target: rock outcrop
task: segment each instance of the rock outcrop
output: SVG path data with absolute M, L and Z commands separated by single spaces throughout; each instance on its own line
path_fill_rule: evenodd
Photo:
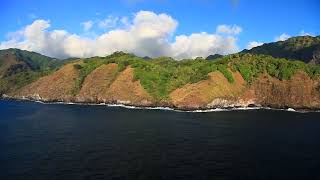
M 320 101 L 319 80 L 314 80 L 310 79 L 306 73 L 302 72 L 298 72 L 289 80 L 283 80 L 281 81 L 264 74 L 259 77 L 257 81 L 246 90 L 240 98 L 243 101 L 251 101 L 263 106 L 267 106 L 277 108 L 285 108 L 290 107 L 300 109 L 316 109 L 320 107 Z

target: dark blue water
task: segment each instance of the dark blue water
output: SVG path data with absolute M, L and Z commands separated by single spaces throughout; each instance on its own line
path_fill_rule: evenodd
M 15 179 L 55 179 L 59 180 L 82 179 L 137 179 L 141 180 L 166 179 L 193 179 L 197 180 L 212 179 L 320 179 L 320 113 L 298 113 L 281 111 L 261 110 L 202 113 L 185 113 L 169 111 L 149 110 L 135 110 L 116 107 L 67 105 L 48 105 L 28 102 L 0 101 L 0 180 Z

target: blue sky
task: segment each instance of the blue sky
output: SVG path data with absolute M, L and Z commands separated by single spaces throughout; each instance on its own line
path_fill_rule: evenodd
M 163 13 L 171 17 L 177 24 L 174 30 L 170 31 L 171 35 L 166 39 L 169 41 L 174 41 L 175 37 L 181 35 L 189 36 L 194 33 L 198 33 L 205 32 L 209 34 L 216 34 L 218 25 L 225 25 L 231 28 L 236 26 L 241 28 L 241 32 L 236 34 L 228 33 L 224 37 L 231 36 L 236 40 L 236 44 L 239 50 L 247 47 L 248 43 L 254 41 L 261 43 L 274 41 L 277 36 L 284 35 L 283 38 L 303 34 L 320 35 L 320 1 L 314 0 L 269 1 L 261 0 L 171 0 L 119 0 L 115 1 L 107 0 L 93 0 L 87 1 L 81 0 L 75 1 L 57 0 L 53 1 L 35 0 L 1 0 L 0 15 L 2 26 L 0 29 L 0 41 L 4 42 L 12 39 L 12 32 L 16 32 L 31 24 L 38 19 L 49 20 L 50 26 L 44 31 L 63 30 L 71 34 L 75 34 L 84 38 L 95 38 L 111 30 L 125 28 L 123 24 L 118 24 L 113 26 L 109 25 L 103 28 L 99 27 L 104 20 L 118 18 L 118 21 L 125 16 L 128 20 L 129 24 L 133 22 L 136 14 L 141 11 L 147 11 L 159 15 Z M 86 32 L 82 23 L 90 21 L 94 24 Z M 38 51 L 46 53 L 43 48 Z M 37 51 L 34 47 L 31 50 Z M 140 55 L 145 55 L 141 51 Z

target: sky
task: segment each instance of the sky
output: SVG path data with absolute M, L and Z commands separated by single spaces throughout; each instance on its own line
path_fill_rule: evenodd
M 161 56 L 170 56 L 177 59 L 201 57 L 205 57 L 211 54 L 229 54 L 270 42 L 284 40 L 292 36 L 307 35 L 316 36 L 320 34 L 320 0 L 280 0 L 276 1 L 254 0 L 172 0 L 92 0 L 88 1 L 80 0 L 75 1 L 59 0 L 52 1 L 38 0 L 0 0 L 0 18 L 1 22 L 0 35 L 0 49 L 17 48 L 38 52 L 48 56 L 60 58 L 78 57 L 104 56 L 117 51 L 123 51 L 142 56 L 156 57 Z

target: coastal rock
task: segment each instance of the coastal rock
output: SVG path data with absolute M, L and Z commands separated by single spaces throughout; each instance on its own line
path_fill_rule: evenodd
M 236 106 L 235 101 L 225 99 L 221 98 L 216 98 L 218 99 L 215 99 L 210 103 L 207 105 L 207 108 L 223 108 L 234 107 Z
M 290 107 L 300 109 L 306 109 L 310 108 L 312 109 L 320 107 L 320 93 L 317 89 L 318 83 L 319 85 L 319 80 L 312 80 L 306 73 L 302 72 L 298 72 L 289 80 L 282 80 L 282 81 L 265 74 L 260 76 L 239 98 L 243 101 L 253 101 L 257 104 L 261 104 L 263 106 L 278 108 L 285 108 Z

